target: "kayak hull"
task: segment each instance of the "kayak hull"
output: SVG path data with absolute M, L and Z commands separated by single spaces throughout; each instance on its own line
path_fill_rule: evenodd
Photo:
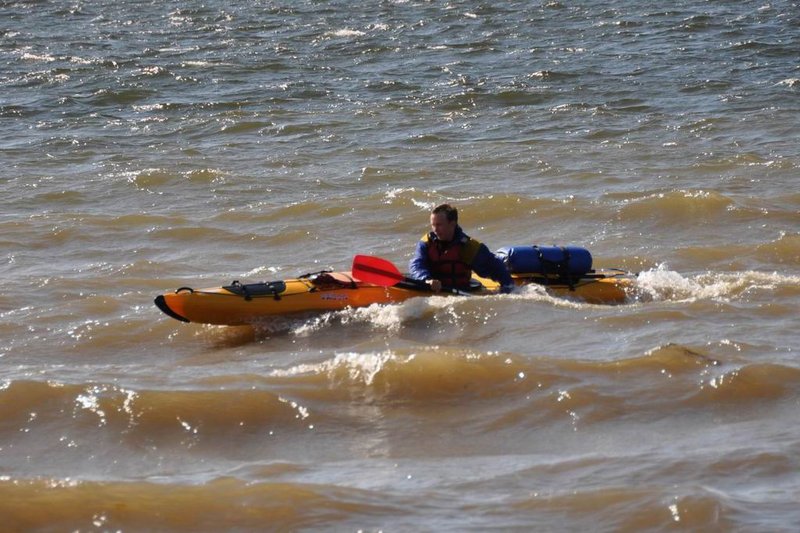
M 402 283 L 390 287 L 386 287 L 365 283 L 353 277 L 350 272 L 326 272 L 300 278 L 268 283 L 245 285 L 235 282 L 231 285 L 197 290 L 185 287 L 156 297 L 155 304 L 163 312 L 174 319 L 186 322 L 230 326 L 252 324 L 269 317 L 314 312 L 325 312 L 372 305 L 399 303 L 413 297 L 430 296 L 430 292 Z M 577 279 L 568 283 L 539 276 L 514 275 L 515 282 L 520 286 L 534 283 L 545 286 L 547 291 L 554 296 L 573 298 L 596 304 L 618 304 L 625 303 L 632 280 L 617 270 L 607 273 L 599 273 Z M 480 295 L 497 294 L 500 287 L 495 281 L 475 277 L 477 289 L 471 294 Z

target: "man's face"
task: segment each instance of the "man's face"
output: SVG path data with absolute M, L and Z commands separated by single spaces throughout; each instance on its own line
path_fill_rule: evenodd
M 435 214 L 431 214 L 431 228 L 437 238 L 443 241 L 451 241 L 454 236 L 457 223 L 454 221 L 448 221 L 445 213 L 437 213 Z

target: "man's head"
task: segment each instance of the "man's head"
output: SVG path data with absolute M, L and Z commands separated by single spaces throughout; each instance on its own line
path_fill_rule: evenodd
M 452 241 L 454 236 L 458 220 L 458 214 L 457 209 L 447 204 L 443 204 L 436 207 L 432 210 L 430 219 L 431 223 L 431 229 L 438 239 L 444 241 Z

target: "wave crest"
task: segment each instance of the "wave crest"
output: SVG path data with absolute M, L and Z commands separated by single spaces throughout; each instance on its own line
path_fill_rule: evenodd
M 772 291 L 785 287 L 796 287 L 800 281 L 800 277 L 773 272 L 746 271 L 742 272 L 710 272 L 688 277 L 672 270 L 664 263 L 656 268 L 637 274 L 635 299 L 639 301 L 692 301 L 709 299 L 727 301 L 743 297 L 748 294 L 758 291 Z

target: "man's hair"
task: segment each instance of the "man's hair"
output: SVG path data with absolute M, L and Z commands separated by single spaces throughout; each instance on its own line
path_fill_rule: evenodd
M 453 221 L 458 222 L 458 213 L 457 209 L 448 204 L 441 204 L 434 208 L 431 213 L 434 214 L 444 213 L 448 221 L 453 222 Z

